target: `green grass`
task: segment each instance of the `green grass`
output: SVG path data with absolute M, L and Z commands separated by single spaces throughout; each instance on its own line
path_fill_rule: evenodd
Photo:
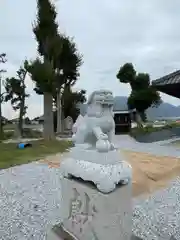
M 24 129 L 23 130 L 23 138 L 42 138 L 42 132 L 39 132 L 41 131 L 26 128 Z M 3 140 L 1 141 L 14 138 L 15 134 L 14 135 L 14 130 L 8 130 L 7 132 L 5 129 L 3 133 L 1 137 L 0 135 L 0 140 Z
M 150 133 L 157 131 L 159 131 L 163 129 L 165 129 L 165 125 L 164 127 L 160 127 L 146 126 L 147 127 L 140 128 L 136 127 L 136 128 L 131 129 L 131 131 L 130 135 L 134 136 L 147 134 Z
M 3 129 L 6 130 L 15 130 L 16 124 L 7 124 L 3 126 Z
M 41 159 L 42 157 L 60 152 L 64 152 L 65 151 L 70 147 L 73 145 L 70 141 L 56 141 L 58 140 L 51 141 L 39 140 L 37 141 L 32 141 L 32 147 L 27 148 L 23 149 L 19 149 L 17 148 L 17 144 L 11 143 L 6 144 L 4 143 L 0 143 L 0 169 L 3 169 L 18 165 L 24 164 Z
M 178 123 L 171 123 L 167 124 L 161 127 L 155 127 L 152 125 L 147 126 L 142 128 L 138 128 L 138 127 L 131 129 L 131 131 L 130 135 L 132 136 L 143 135 L 148 134 L 150 133 L 159 131 L 167 129 L 167 130 L 170 129 L 178 127 L 180 127 L 180 124 Z
M 174 141 L 171 143 L 165 144 L 171 146 L 180 147 L 180 140 L 176 140 L 178 141 Z

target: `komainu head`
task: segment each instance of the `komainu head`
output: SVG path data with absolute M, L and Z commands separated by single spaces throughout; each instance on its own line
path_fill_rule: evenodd
M 98 117 L 102 116 L 103 112 L 103 110 L 108 108 L 111 112 L 112 111 L 114 100 L 112 92 L 108 90 L 98 90 L 100 91 L 95 91 L 89 96 L 88 103 L 87 115 L 89 116 Z

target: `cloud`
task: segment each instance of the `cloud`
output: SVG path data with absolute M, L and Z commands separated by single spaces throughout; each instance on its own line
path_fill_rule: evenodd
M 180 5 L 180 0 L 173 0 L 173 3 L 167 0 L 125 0 L 112 0 L 114 1 L 104 0 L 93 1 L 85 0 L 61 0 L 54 1 L 57 7 L 58 16 L 59 30 L 66 33 L 74 38 L 79 50 L 83 55 L 84 64 L 81 68 L 81 75 L 76 87 L 86 89 L 88 94 L 95 89 L 100 88 L 106 88 L 112 90 L 115 95 L 128 95 L 130 91 L 129 87 L 125 84 L 120 84 L 116 78 L 116 74 L 120 66 L 126 62 L 133 62 L 138 72 L 148 72 L 151 76 L 152 80 L 162 76 L 178 69 L 180 60 L 180 32 L 178 31 L 180 24 L 180 17 L 179 13 Z M 35 19 L 36 11 L 36 0 L 19 0 L 13 1 L 8 0 L 1 2 L 0 15 L 1 19 L 0 26 L 3 31 L 0 32 L 0 52 L 6 52 L 8 57 L 8 63 L 5 65 L 9 75 L 15 74 L 14 73 L 25 58 L 34 58 L 36 55 L 36 43 L 32 31 L 32 23 Z M 31 117 L 42 113 L 42 98 L 33 93 L 30 78 L 28 81 L 28 91 L 32 94 L 28 101 L 29 108 L 28 112 Z M 176 105 L 180 104 L 179 100 L 166 95 L 162 94 L 164 100 Z M 14 114 L 11 110 L 10 106 L 3 105 L 3 114 L 10 116 Z

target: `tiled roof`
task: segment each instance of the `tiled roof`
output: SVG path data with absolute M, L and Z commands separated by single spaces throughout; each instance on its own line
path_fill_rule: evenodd
M 163 85 L 174 84 L 180 83 L 180 70 L 179 70 L 177 71 L 176 71 L 163 77 L 156 80 L 152 81 L 152 85 L 157 86 Z

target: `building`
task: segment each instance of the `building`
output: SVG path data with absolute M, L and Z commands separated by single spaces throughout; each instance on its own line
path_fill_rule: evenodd
M 180 70 L 176 71 L 163 77 L 156 80 L 152 81 L 152 85 L 159 91 L 174 97 L 180 98 Z
M 115 130 L 115 133 L 116 135 L 130 132 L 132 125 L 132 117 L 134 120 L 135 116 L 135 112 L 137 111 L 133 110 L 130 114 L 130 112 L 127 108 L 127 110 L 119 110 L 121 109 L 114 111 Z
M 131 127 L 131 119 L 135 117 L 135 111 L 132 111 L 132 115 L 128 109 L 127 102 L 127 97 L 120 96 L 116 96 L 114 99 L 114 104 L 113 109 L 115 125 L 115 134 L 120 134 L 127 133 L 130 131 Z M 81 104 L 80 107 L 80 113 L 83 117 L 86 113 L 87 104 Z
M 11 119 L 11 123 L 15 125 L 16 124 L 18 123 L 19 119 L 20 118 L 13 118 L 15 119 Z
M 1 119 L 2 119 L 2 123 L 3 125 L 10 124 L 11 124 L 11 121 L 10 121 L 6 118 L 2 116 Z
M 34 118 L 32 121 L 32 124 L 43 124 L 44 122 L 44 117 L 42 114 L 42 116 Z
M 130 113 L 129 109 L 128 108 L 127 101 L 127 97 L 123 97 L 117 96 L 114 99 L 114 104 L 113 109 L 115 125 L 115 134 L 121 134 L 130 132 L 131 128 L 131 120 L 134 119 L 135 115 L 135 111 L 134 110 Z

